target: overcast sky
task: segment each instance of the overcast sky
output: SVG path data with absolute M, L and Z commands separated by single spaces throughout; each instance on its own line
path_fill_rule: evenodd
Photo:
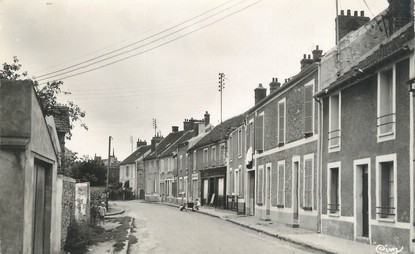
M 89 127 L 88 132 L 76 124 L 72 139 L 67 142 L 67 147 L 80 155 L 97 155 L 107 158 L 108 150 L 108 136 L 112 136 L 116 156 L 121 161 L 131 153 L 130 135 L 134 137 L 134 146 L 138 138 L 150 141 L 154 133 L 151 119 L 156 118 L 158 128 L 165 137 L 171 130 L 171 126 L 178 125 L 182 130 L 184 119 L 193 118 L 202 119 L 205 111 L 209 112 L 214 126 L 220 121 L 220 95 L 218 91 L 218 73 L 225 72 L 226 82 L 223 97 L 223 120 L 242 113 L 254 105 L 254 89 L 261 82 L 267 89 L 274 76 L 280 81 L 299 73 L 302 54 L 310 54 L 317 44 L 325 52 L 334 47 L 335 29 L 335 0 L 204 0 L 27 0 L 0 0 L 0 62 L 12 62 L 13 56 L 17 56 L 30 77 L 35 76 L 40 80 L 42 75 L 67 68 L 51 79 L 60 79 L 71 75 L 75 76 L 64 79 L 63 89 L 73 94 L 58 97 L 60 102 L 73 101 L 87 112 L 84 121 Z M 364 10 L 366 16 L 372 18 L 387 7 L 387 0 L 366 0 L 367 6 L 363 0 L 339 0 L 339 9 Z M 95 58 L 96 60 L 79 64 Z

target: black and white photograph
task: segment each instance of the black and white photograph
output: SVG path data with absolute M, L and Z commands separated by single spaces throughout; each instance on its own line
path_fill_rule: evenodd
M 392 254 L 415 253 L 415 53 L 414 0 L 0 0 L 0 254 L 100 254 L 104 253 L 127 254 L 223 254 L 289 253 Z

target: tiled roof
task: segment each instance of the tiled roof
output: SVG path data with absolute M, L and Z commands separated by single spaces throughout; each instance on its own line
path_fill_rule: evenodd
M 131 164 L 133 163 L 140 157 L 146 153 L 147 151 L 151 149 L 151 145 L 146 145 L 148 146 L 144 146 L 140 147 L 125 159 L 119 164 L 122 165 Z
M 202 138 L 191 148 L 192 150 L 211 144 L 215 143 L 222 140 L 225 140 L 232 131 L 236 128 L 242 125 L 244 120 L 244 113 L 239 115 L 231 118 L 218 125 L 215 127 Z
M 185 133 L 178 139 L 177 140 L 174 144 L 170 146 L 158 156 L 161 157 L 165 157 L 170 155 L 177 149 L 178 145 L 183 143 L 184 142 L 188 140 L 194 136 L 194 132 L 195 131 L 191 130 Z
M 408 42 L 414 38 L 414 29 L 413 25 L 408 25 L 402 30 L 397 34 L 392 37 L 387 38 L 384 42 L 380 44 L 379 48 L 373 52 L 355 66 L 349 71 L 340 77 L 326 88 L 322 91 L 318 92 L 315 96 L 318 97 L 349 83 L 350 82 L 362 80 L 374 74 L 373 71 L 381 65 L 386 63 L 392 58 L 398 56 L 403 53 L 409 52 L 409 50 L 414 50 L 409 47 Z
M 166 136 L 161 142 L 157 144 L 156 149 L 156 151 L 152 151 L 145 159 L 146 160 L 154 159 L 164 152 L 164 151 L 176 142 L 184 133 L 184 131 L 180 131 L 176 132 L 173 132 Z M 156 153 L 157 151 L 157 155 Z
M 69 133 L 71 128 L 70 124 L 69 113 L 69 108 L 66 106 L 57 106 L 53 109 L 53 113 L 52 113 L 54 120 L 57 132 L 62 132 Z

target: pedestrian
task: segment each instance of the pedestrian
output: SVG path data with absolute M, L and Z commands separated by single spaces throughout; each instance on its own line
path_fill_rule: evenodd
M 105 204 L 105 202 L 102 202 L 100 207 L 99 208 L 99 220 L 101 223 L 101 220 L 104 225 L 105 223 L 105 216 L 107 212 Z
M 200 203 L 198 199 L 196 199 L 195 205 L 195 209 L 198 210 L 199 210 L 200 204 Z
M 91 223 L 92 225 L 96 225 L 97 224 L 98 212 L 98 208 L 95 202 L 94 201 L 91 207 L 91 213 L 90 211 L 91 217 Z

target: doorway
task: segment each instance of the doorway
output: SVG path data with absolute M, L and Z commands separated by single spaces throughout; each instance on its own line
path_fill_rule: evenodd
M 255 171 L 250 171 L 248 172 L 249 182 L 249 187 L 248 185 L 249 191 L 249 195 L 248 199 L 249 205 L 249 214 L 250 216 L 254 216 L 255 214 Z
M 361 165 L 356 165 L 355 170 L 355 191 L 356 213 L 356 223 L 357 221 L 356 230 L 356 236 L 361 237 L 365 237 L 365 238 L 369 237 L 369 176 L 368 172 L 369 164 L 359 164 Z
M 266 198 L 265 202 L 266 208 L 266 220 L 270 220 L 270 216 L 271 198 L 271 168 L 272 167 L 268 166 L 266 168 Z
M 50 253 L 50 244 L 51 222 L 51 208 L 52 186 L 52 167 L 51 165 L 35 159 L 34 165 L 35 181 L 35 187 L 34 224 L 34 238 L 33 247 L 34 253 Z
M 298 191 L 299 185 L 299 160 L 294 161 L 293 159 L 293 187 L 292 192 L 293 204 L 293 222 L 294 224 L 298 224 L 299 208 L 299 189 Z

